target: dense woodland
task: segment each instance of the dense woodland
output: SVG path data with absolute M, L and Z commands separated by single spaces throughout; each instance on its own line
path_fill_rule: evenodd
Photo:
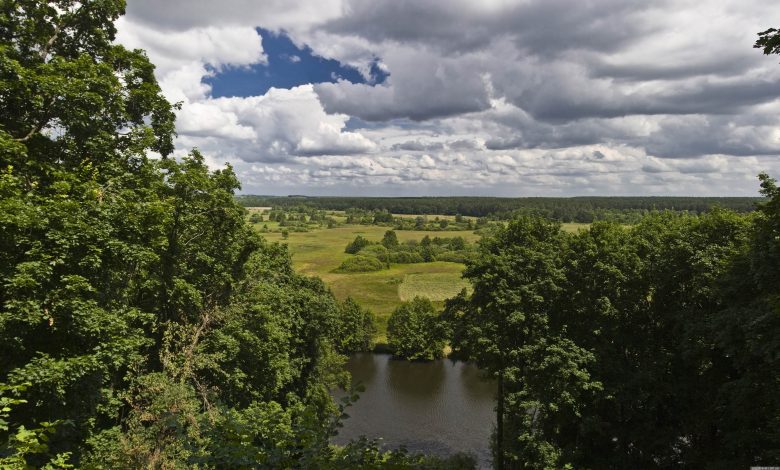
M 286 197 L 242 195 L 236 198 L 243 207 L 266 207 L 285 208 L 301 206 L 324 210 L 342 210 L 359 209 L 365 211 L 384 211 L 397 214 L 439 214 L 508 219 L 518 215 L 536 215 L 564 222 L 576 222 L 589 223 L 599 219 L 633 223 L 648 212 L 668 210 L 680 212 L 702 213 L 716 207 L 729 209 L 739 212 L 753 211 L 762 198 L 736 197 L 589 197 L 555 198 L 440 197 L 316 197 L 291 196 Z
M 329 391 L 339 387 L 352 391 L 343 364 L 347 353 L 371 348 L 375 330 L 370 313 L 352 301 L 338 302 L 320 280 L 295 274 L 285 246 L 267 243 L 247 222 L 247 213 L 234 198 L 240 184 L 230 167 L 211 172 L 198 152 L 173 160 L 174 106 L 163 98 L 146 55 L 114 44 L 114 21 L 124 12 L 124 1 L 112 0 L 79 3 L 62 0 L 53 2 L 5 1 L 0 7 L 0 468 L 303 468 L 340 469 L 473 468 L 473 458 L 459 455 L 444 459 L 380 449 L 376 441 L 361 439 L 339 448 L 328 444 L 354 394 L 335 404 Z M 465 267 L 474 290 L 449 300 L 441 316 L 422 298 L 403 305 L 395 312 L 387 335 L 402 356 L 425 359 L 437 357 L 448 339 L 455 357 L 473 360 L 498 381 L 495 465 L 498 469 L 617 468 L 742 468 L 780 463 L 780 189 L 773 178 L 760 175 L 761 199 L 595 198 L 529 200 L 466 198 L 403 199 L 319 198 L 312 201 L 368 210 L 475 215 L 531 210 L 539 215 L 514 214 L 511 222 L 487 235 Z M 566 213 L 659 209 L 682 211 L 645 214 L 632 226 L 606 220 L 576 234 L 562 232 L 559 222 L 540 216 L 559 209 Z M 761 39 L 777 53 L 780 43 L 771 30 Z M 262 206 L 268 203 L 241 197 L 241 204 Z M 709 210 L 714 201 L 727 208 Z
M 449 461 L 380 450 L 376 442 L 361 440 L 337 449 L 328 440 L 338 428 L 344 404 L 334 404 L 328 389 L 348 385 L 343 353 L 370 347 L 373 336 L 370 314 L 352 302 L 338 303 L 320 280 L 294 274 L 286 248 L 265 243 L 245 220 L 245 211 L 233 199 L 239 184 L 231 168 L 210 172 L 198 151 L 181 160 L 171 159 L 174 125 L 173 106 L 164 99 L 145 54 L 113 44 L 115 19 L 124 12 L 124 2 L 113 0 L 78 3 L 64 0 L 55 2 L 15 1 L 0 3 L 0 382 L 0 468 L 402 468 L 469 468 L 474 462 L 457 456 Z M 157 152 L 162 158 L 148 158 L 148 152 Z
M 445 315 L 451 328 L 454 356 L 475 361 L 499 380 L 495 450 L 497 468 L 684 468 L 731 469 L 774 464 L 780 460 L 780 278 L 780 190 L 773 179 L 761 175 L 762 194 L 772 199 L 753 214 L 743 215 L 719 209 L 699 216 L 664 213 L 644 217 L 638 225 L 629 227 L 604 221 L 574 235 L 561 230 L 557 222 L 522 216 L 482 242 L 480 256 L 467 263 L 465 275 L 472 283 L 474 293 L 449 300 Z

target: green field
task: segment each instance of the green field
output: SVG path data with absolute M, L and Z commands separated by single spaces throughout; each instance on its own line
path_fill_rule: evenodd
M 327 229 L 314 229 L 308 232 L 290 232 L 287 240 L 283 239 L 277 222 L 262 222 L 254 226 L 260 230 L 265 224 L 271 232 L 261 234 L 269 241 L 286 243 L 292 255 L 294 268 L 302 274 L 320 277 L 330 288 L 338 299 L 342 300 L 350 296 L 363 306 L 370 309 L 377 316 L 380 342 L 384 340 L 387 320 L 394 309 L 403 301 L 411 299 L 416 295 L 428 297 L 439 308 L 443 307 L 445 299 L 456 295 L 469 283 L 460 277 L 464 266 L 458 263 L 442 262 L 407 264 L 393 264 L 390 268 L 375 272 L 361 273 L 339 273 L 333 272 L 344 260 L 352 255 L 344 253 L 345 246 L 359 234 L 371 241 L 380 241 L 389 227 L 369 225 L 350 225 Z M 399 241 L 420 240 L 425 236 L 455 237 L 460 236 L 471 242 L 479 240 L 480 236 L 470 231 L 408 231 L 398 230 L 397 234 Z M 575 231 L 587 226 L 583 224 L 564 224 L 564 230 Z
M 398 296 L 401 301 L 407 301 L 412 299 L 416 296 L 424 296 L 434 301 L 442 301 L 455 296 L 463 289 L 469 287 L 469 283 L 464 279 L 455 279 L 448 273 L 424 273 L 416 272 L 405 275 L 398 289 Z
M 380 340 L 383 339 L 387 320 L 390 314 L 408 295 L 426 295 L 440 308 L 445 298 L 457 294 L 466 283 L 460 278 L 464 266 L 458 263 L 442 262 L 391 265 L 389 269 L 366 273 L 337 273 L 333 272 L 349 254 L 344 253 L 344 249 L 358 234 L 372 241 L 380 241 L 388 227 L 361 225 L 352 225 L 329 229 L 318 229 L 307 232 L 290 232 L 288 240 L 283 240 L 281 233 L 275 232 L 262 234 L 268 241 L 286 243 L 292 253 L 294 267 L 300 273 L 319 277 L 330 287 L 337 298 L 342 299 L 350 296 L 376 314 L 380 330 Z M 396 231 L 399 240 L 421 240 L 425 235 L 448 237 L 461 236 L 472 242 L 478 240 L 480 236 L 468 231 L 427 232 L 421 231 Z M 275 230 L 278 224 L 270 222 L 255 224 L 259 228 L 267 224 L 270 230 Z

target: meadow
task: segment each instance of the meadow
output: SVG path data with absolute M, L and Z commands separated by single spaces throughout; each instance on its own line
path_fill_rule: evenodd
M 416 295 L 428 297 L 437 308 L 442 308 L 446 299 L 456 295 L 464 288 L 468 288 L 468 283 L 461 278 L 464 264 L 438 261 L 428 263 L 392 264 L 390 268 L 375 272 L 357 273 L 341 273 L 333 271 L 350 255 L 344 252 L 346 245 L 359 235 L 371 241 L 379 242 L 389 227 L 373 225 L 344 225 L 332 228 L 316 228 L 306 232 L 289 232 L 288 237 L 284 238 L 278 223 L 265 221 L 253 225 L 259 230 L 266 226 L 268 231 L 261 234 L 269 241 L 287 244 L 292 256 L 294 268 L 300 273 L 321 278 L 340 301 L 350 296 L 376 315 L 379 330 L 378 341 L 384 341 L 387 321 L 391 313 L 401 302 L 412 299 Z M 408 240 L 420 240 L 426 236 L 454 237 L 459 236 L 470 242 L 477 242 L 481 236 L 471 231 L 414 231 L 400 230 L 395 232 L 400 242 Z M 564 224 L 564 230 L 575 231 L 587 226 L 587 224 Z M 331 211 L 327 214 L 342 222 L 346 219 L 341 211 Z M 269 208 L 248 208 L 250 213 L 261 212 Z M 425 215 L 429 219 L 451 217 L 447 216 Z

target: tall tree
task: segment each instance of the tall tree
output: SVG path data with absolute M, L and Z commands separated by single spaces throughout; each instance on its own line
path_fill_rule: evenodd
M 464 293 L 457 299 L 448 303 L 447 314 L 453 327 L 453 349 L 456 356 L 473 359 L 498 380 L 498 391 L 496 413 L 495 468 L 542 468 L 562 466 L 561 450 L 545 431 L 559 429 L 566 420 L 576 416 L 577 396 L 590 388 L 599 386 L 592 383 L 583 366 L 592 359 L 591 355 L 563 336 L 558 326 L 551 322 L 549 316 L 560 294 L 563 282 L 562 257 L 566 250 L 566 237 L 559 224 L 538 218 L 520 217 L 481 243 L 479 258 L 467 264 L 464 276 L 472 282 L 473 294 L 467 298 Z

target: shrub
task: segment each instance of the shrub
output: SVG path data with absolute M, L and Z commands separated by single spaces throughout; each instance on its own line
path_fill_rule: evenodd
M 337 268 L 336 272 L 369 272 L 382 270 L 385 266 L 385 264 L 374 256 L 357 255 L 347 259 Z
M 362 249 L 370 244 L 370 242 L 362 236 L 358 235 L 345 249 L 345 253 L 354 254 L 358 253 Z
M 388 261 L 388 250 L 384 246 L 376 244 L 372 244 L 360 250 L 358 254 L 360 255 L 374 257 L 385 263 L 389 262 Z
M 436 255 L 436 261 L 444 261 L 460 263 L 464 264 L 472 259 L 474 256 L 473 252 L 462 250 L 448 250 L 450 251 L 445 251 Z
M 420 263 L 424 262 L 423 257 L 419 253 L 411 251 L 398 251 L 394 252 L 390 252 L 388 256 L 388 261 L 392 263 L 407 264 L 416 263 Z
M 399 242 L 396 234 L 394 230 L 386 231 L 382 240 L 381 243 L 385 248 L 390 249 L 398 246 Z

